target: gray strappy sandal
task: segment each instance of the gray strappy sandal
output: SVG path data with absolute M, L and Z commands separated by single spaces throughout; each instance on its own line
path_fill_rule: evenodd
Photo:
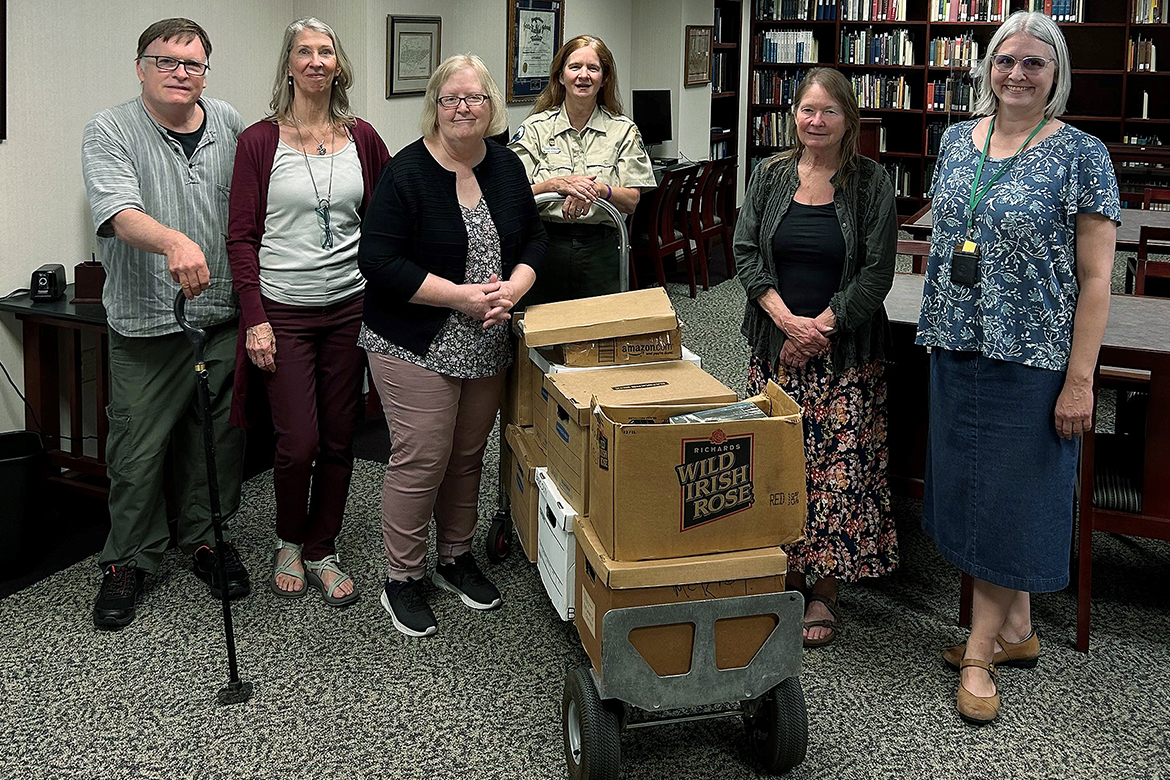
M 355 588 L 351 593 L 340 596 L 333 595 L 341 584 L 348 580 L 352 581 L 352 577 L 341 570 L 339 566 L 339 556 L 335 553 L 317 561 L 304 560 L 307 579 L 310 584 L 321 591 L 323 599 L 329 605 L 339 607 L 346 606 L 358 600 L 359 594 L 355 584 Z M 326 589 L 321 574 L 327 570 L 338 576 L 330 588 Z
M 273 574 L 268 582 L 269 590 L 278 597 L 291 600 L 301 598 L 306 595 L 308 587 L 303 573 L 291 568 L 291 564 L 297 560 L 301 560 L 302 545 L 295 545 L 278 538 L 273 555 Z M 299 590 L 292 591 L 281 589 L 276 581 L 276 577 L 282 574 L 301 581 L 301 586 Z M 295 551 L 295 557 L 288 558 L 284 564 L 280 564 L 282 553 L 286 551 Z

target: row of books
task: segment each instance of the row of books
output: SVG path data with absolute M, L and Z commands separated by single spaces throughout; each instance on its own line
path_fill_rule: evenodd
M 752 75 L 752 82 L 750 99 L 752 104 L 759 105 L 790 105 L 797 90 L 806 72 L 799 70 L 793 72 L 785 71 L 765 71 L 755 70 Z
M 1011 10 L 1010 5 L 1010 0 L 930 0 L 930 6 L 933 12 L 930 21 L 939 22 L 995 22 L 1004 20 Z
M 1122 144 L 1145 146 L 1159 146 L 1164 144 L 1159 136 L 1153 135 L 1124 135 L 1122 138 Z
M 911 173 L 908 167 L 899 162 L 888 162 L 883 164 L 894 186 L 895 192 L 895 196 L 900 197 L 910 196 L 913 191 L 911 187 Z
M 776 111 L 758 115 L 752 118 L 752 140 L 754 144 L 759 146 L 784 147 L 792 145 L 795 141 L 795 124 L 790 121 L 790 114 L 786 111 Z
M 853 21 L 906 21 L 906 0 L 842 0 L 842 19 Z
M 973 104 L 973 89 L 971 84 L 968 80 L 953 78 L 930 81 L 927 86 L 926 104 L 929 111 L 945 111 L 971 112 Z
M 1156 72 L 1156 46 L 1152 40 L 1139 37 L 1135 40 L 1131 39 L 1128 43 L 1127 56 L 1127 69 L 1131 71 Z
M 1170 5 L 1166 0 L 1134 0 L 1134 13 L 1132 22 L 1142 24 L 1160 24 L 1168 22 L 1168 9 Z
M 732 52 L 722 51 L 715 51 L 712 57 L 712 80 L 711 85 L 713 93 L 735 91 L 738 84 L 738 71 L 736 67 L 737 61 Z
M 901 29 L 875 34 L 871 27 L 864 30 L 842 31 L 839 61 L 843 64 L 887 65 L 914 65 L 913 41 L 908 30 Z
M 851 79 L 852 85 L 857 96 L 859 108 L 866 109 L 911 109 L 911 86 L 904 75 L 868 74 L 854 75 Z
M 757 20 L 790 21 L 833 20 L 837 18 L 838 0 L 754 0 L 754 15 Z
M 720 140 L 722 141 L 712 142 L 711 147 L 711 159 L 721 159 L 735 154 L 736 153 L 732 146 L 733 142 L 730 140 Z
M 764 62 L 777 63 L 817 63 L 819 59 L 819 45 L 811 30 L 773 30 L 766 32 L 757 39 L 757 59 Z
M 1083 10 L 1084 0 L 1029 0 L 1027 10 L 1041 12 L 1051 17 L 1058 22 L 1082 22 L 1084 18 Z
M 970 68 L 974 67 L 979 58 L 979 44 L 973 37 L 971 32 L 954 38 L 936 38 L 930 42 L 928 54 L 928 65 L 938 67 Z
M 933 121 L 927 125 L 926 150 L 926 154 L 930 156 L 937 156 L 941 148 L 941 141 L 944 134 L 951 123 L 947 122 Z

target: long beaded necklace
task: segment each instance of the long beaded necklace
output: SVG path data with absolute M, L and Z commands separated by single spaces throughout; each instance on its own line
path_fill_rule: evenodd
M 322 249 L 332 249 L 334 244 L 330 221 L 330 210 L 331 194 L 335 154 L 330 156 L 330 169 L 327 194 L 323 199 L 320 195 L 307 154 L 304 149 L 304 143 L 299 120 L 293 115 L 294 123 L 296 127 L 303 157 L 317 200 L 316 212 L 319 224 L 323 232 Z M 323 155 L 327 152 L 323 139 L 318 146 L 318 153 Z M 335 126 L 331 124 L 331 144 L 335 143 Z

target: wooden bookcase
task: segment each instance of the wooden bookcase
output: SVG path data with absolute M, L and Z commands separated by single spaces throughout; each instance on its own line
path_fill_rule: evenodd
M 896 181 L 899 214 L 910 215 L 922 206 L 937 157 L 937 149 L 927 145 L 939 128 L 968 118 L 969 112 L 954 110 L 931 111 L 924 105 L 928 83 L 952 79 L 954 84 L 970 83 L 969 68 L 958 65 L 937 67 L 929 64 L 930 41 L 967 35 L 977 42 L 982 57 L 1000 22 L 933 21 L 938 0 L 905 0 L 905 21 L 859 21 L 843 18 L 850 0 L 836 0 L 835 19 L 774 20 L 762 18 L 761 9 L 818 8 L 817 0 L 749 0 L 748 12 L 752 14 L 751 40 L 744 50 L 750 58 L 749 82 L 744 88 L 747 98 L 747 151 L 749 171 L 760 160 L 784 147 L 784 138 L 761 138 L 758 126 L 770 120 L 775 127 L 790 108 L 786 100 L 760 99 L 757 83 L 784 73 L 793 79 L 813 65 L 764 62 L 761 41 L 770 32 L 809 31 L 817 44 L 817 64 L 836 66 L 846 77 L 901 78 L 910 88 L 909 108 L 862 108 L 862 117 L 880 117 L 884 138 L 880 161 L 890 169 L 899 167 L 902 181 Z M 1136 0 L 1083 0 L 1083 21 L 1059 23 L 1069 47 L 1074 79 L 1065 121 L 1100 138 L 1110 147 L 1123 191 L 1149 185 L 1170 186 L 1170 101 L 1164 97 L 1170 93 L 1170 24 L 1140 24 L 1133 21 Z M 848 64 L 841 49 L 843 36 L 864 31 L 877 35 L 905 30 L 912 42 L 913 65 Z M 1155 72 L 1127 71 L 1128 42 L 1139 37 L 1162 49 L 1166 70 Z M 1155 162 L 1121 164 L 1132 150 L 1144 148 Z M 1010 11 L 1027 9 L 1030 0 L 1009 0 Z M 1144 95 L 1148 94 L 1148 118 L 1142 118 Z
M 715 16 L 715 27 L 713 48 L 710 159 L 717 159 L 736 155 L 738 150 L 741 96 L 740 83 L 742 42 L 743 0 L 714 0 Z

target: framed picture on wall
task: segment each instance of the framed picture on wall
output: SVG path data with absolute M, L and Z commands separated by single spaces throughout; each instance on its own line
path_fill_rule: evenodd
M 429 79 L 441 60 L 441 17 L 400 16 L 392 15 L 387 17 L 387 65 L 386 98 L 408 95 L 420 95 L 424 93 Z
M 6 139 L 6 47 L 7 25 L 6 17 L 7 9 L 7 0 L 0 0 L 0 140 Z
M 712 46 L 714 26 L 686 25 L 685 54 L 686 68 L 684 85 L 688 87 L 711 83 L 712 78 Z
M 564 0 L 507 0 L 508 4 L 506 100 L 510 103 L 534 102 L 548 83 L 552 60 L 563 41 L 564 17 Z

